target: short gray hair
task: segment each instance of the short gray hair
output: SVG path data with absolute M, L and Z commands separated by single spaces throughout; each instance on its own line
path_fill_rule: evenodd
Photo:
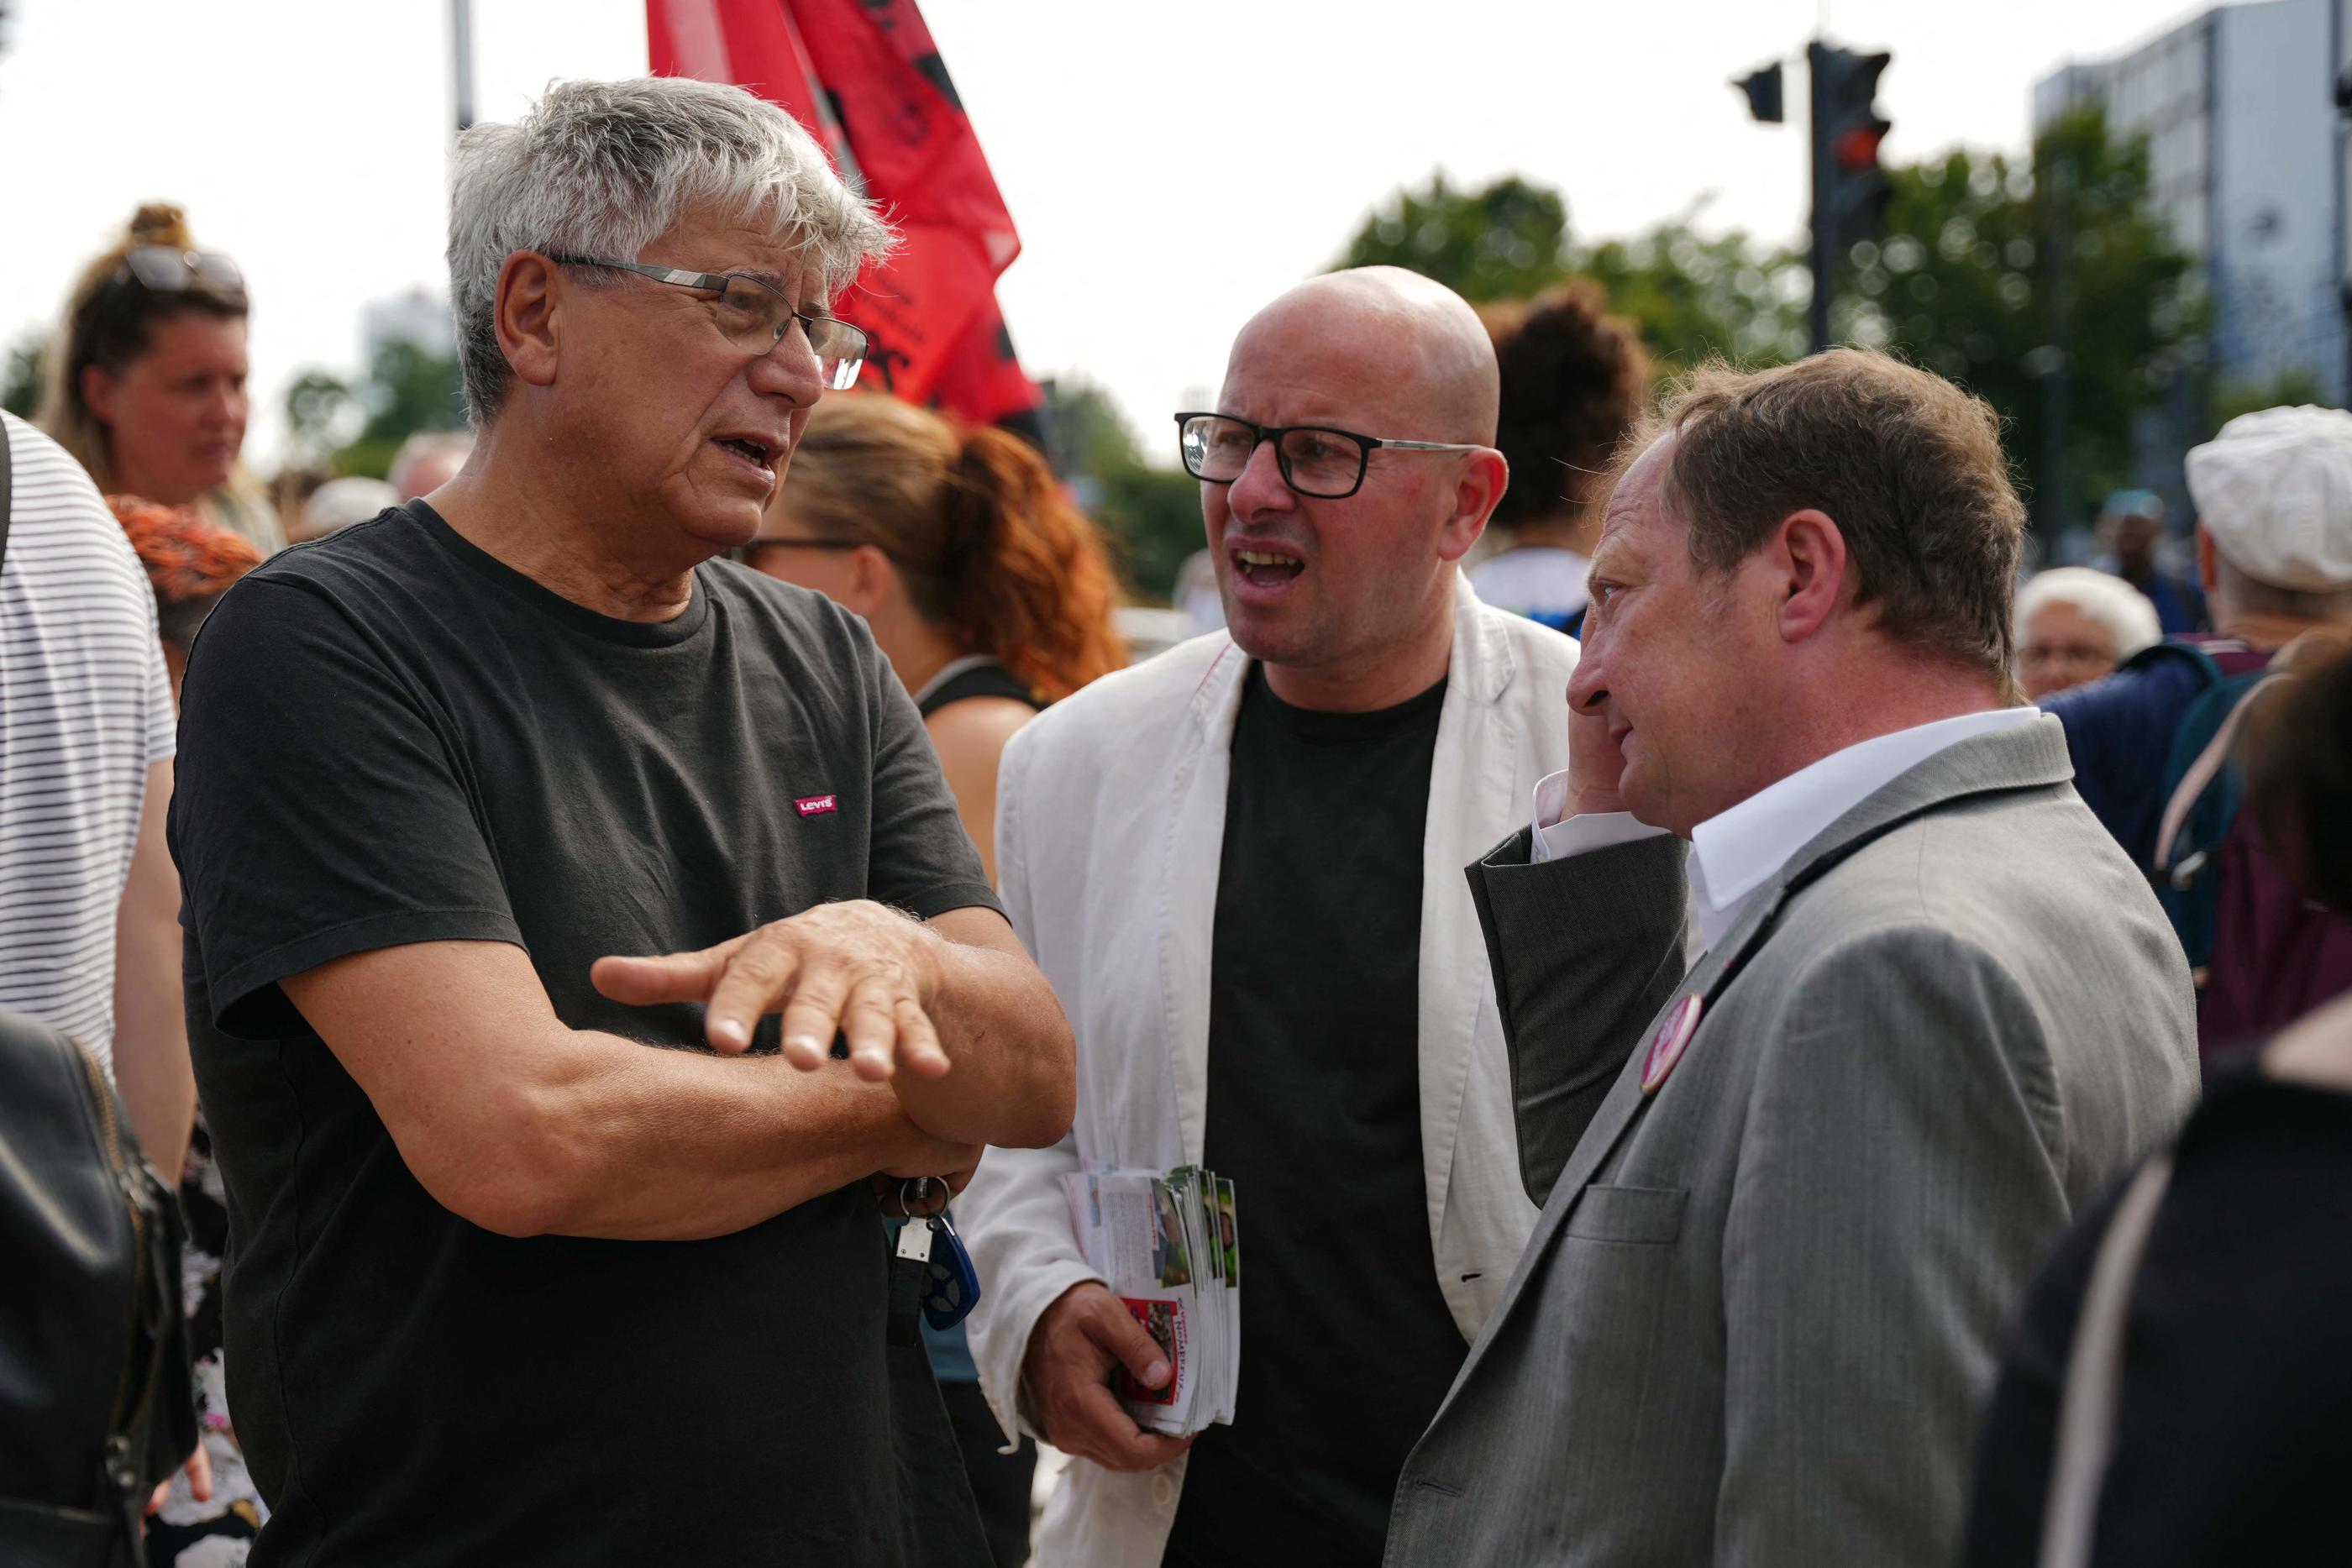
M 2069 605 L 2106 632 L 2114 639 L 2115 657 L 2119 663 L 2159 640 L 2161 633 L 2158 614 L 2150 600 L 2124 580 L 2089 568 L 2063 567 L 2043 570 L 2029 580 L 2018 593 L 2015 613 L 2019 644 L 2022 645 L 2030 620 L 2042 609 L 2053 603 Z
M 524 250 L 638 258 L 643 247 L 698 209 L 716 212 L 729 221 L 768 222 L 779 238 L 808 253 L 828 296 L 847 286 L 866 260 L 887 255 L 894 235 L 876 210 L 837 177 L 822 146 L 784 110 L 738 87 L 676 78 L 642 78 L 614 82 L 556 81 L 518 121 L 474 126 L 459 138 L 454 157 L 448 262 L 463 381 L 471 420 L 478 426 L 497 412 L 511 372 L 497 340 L 494 318 L 498 278 L 509 256 Z

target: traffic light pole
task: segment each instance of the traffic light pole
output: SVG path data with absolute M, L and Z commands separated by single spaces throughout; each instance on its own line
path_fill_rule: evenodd
M 1834 288 L 1834 238 L 1837 223 L 1828 199 L 1836 175 L 1832 162 L 1828 119 L 1822 100 L 1822 87 L 1825 78 L 1824 46 L 1817 39 L 1808 44 L 1810 178 L 1811 208 L 1809 221 L 1811 289 L 1808 314 L 1810 351 L 1819 352 L 1831 345 L 1830 318 Z
M 475 114 L 475 81 L 473 36 L 469 0 L 451 0 L 451 24 L 453 103 L 457 132 L 461 134 L 472 127 Z
M 1879 237 L 1894 190 L 1880 164 L 1882 142 L 1891 125 L 1874 103 L 1879 77 L 1892 60 L 1888 52 L 1859 53 L 1816 38 L 1808 44 L 1811 298 L 1808 311 L 1811 350 L 1829 348 L 1837 262 L 1850 246 Z M 1731 83 L 1747 97 L 1752 118 L 1766 124 L 1782 122 L 1782 71 L 1774 61 Z

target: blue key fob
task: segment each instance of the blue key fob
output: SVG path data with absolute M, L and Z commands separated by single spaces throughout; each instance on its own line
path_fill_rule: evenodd
M 932 1230 L 932 1245 L 924 1267 L 928 1275 L 921 1300 L 925 1319 L 934 1330 L 945 1330 L 964 1320 L 981 1297 L 981 1287 L 971 1258 L 954 1228 L 950 1214 L 943 1211 L 926 1221 L 919 1220 L 909 1223 L 928 1223 Z

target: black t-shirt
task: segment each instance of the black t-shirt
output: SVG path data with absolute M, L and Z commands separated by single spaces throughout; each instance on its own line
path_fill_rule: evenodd
M 1420 1123 L 1418 982 L 1426 804 L 1444 683 L 1398 706 L 1370 714 L 1318 713 L 1284 705 L 1253 669 L 1235 727 L 1213 943 L 1204 1159 L 1237 1184 L 1244 1260 L 1243 1351 L 1234 1424 L 1207 1429 L 1192 1449 L 1166 1562 L 1204 1567 L 1378 1563 L 1397 1477 L 1467 1353 L 1435 1281 Z
M 252 1563 L 553 1563 L 965 1561 L 952 1539 L 920 1555 L 903 1550 L 902 1477 L 937 1444 L 956 1463 L 935 1392 L 908 1406 L 885 1338 L 887 1259 L 874 1198 L 862 1182 L 721 1239 L 677 1243 L 497 1236 L 440 1207 L 414 1178 L 365 1096 L 276 983 L 349 952 L 446 938 L 521 945 L 566 1025 L 700 1050 L 699 1007 L 627 1008 L 601 998 L 587 978 L 596 956 L 700 948 L 825 900 L 875 897 L 924 916 L 994 902 L 913 707 L 860 622 L 817 597 L 723 561 L 698 568 L 688 610 L 657 625 L 614 620 L 568 601 L 470 545 L 419 502 L 267 563 L 227 594 L 195 643 L 187 678 L 172 838 L 185 885 L 191 1046 L 231 1209 L 226 1356 L 234 1420 L 273 1515 Z

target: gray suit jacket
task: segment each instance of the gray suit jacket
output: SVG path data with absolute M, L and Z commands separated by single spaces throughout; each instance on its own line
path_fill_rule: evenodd
M 1681 984 L 1657 986 L 1654 961 L 1675 922 L 1654 908 L 1625 909 L 1596 888 L 1672 898 L 1607 853 L 1530 866 L 1508 846 L 1472 873 L 1497 953 L 1617 948 L 1616 979 L 1583 976 L 1596 1004 L 1580 1010 L 1530 994 L 1530 973 L 1497 977 L 1507 1011 L 1541 1010 L 1559 1041 L 1550 1064 L 1523 1026 L 1513 1031 L 1527 1164 L 1566 1161 L 1506 1294 L 1399 1481 L 1388 1563 L 1941 1566 L 1956 1553 L 1980 1403 L 2028 1276 L 2076 1208 L 2184 1117 L 2198 1085 L 2192 996 L 2184 957 L 2144 881 L 2074 794 L 2063 730 L 2046 718 L 1957 744 L 1892 782 L 1800 851 Z M 1626 998 L 1645 988 L 1705 1003 L 1696 1035 L 1654 1094 L 1640 1086 L 1650 1018 L 1628 1037 Z M 1578 1075 L 1613 1057 L 1623 1065 L 1580 1140 L 1544 1124 L 1575 1108 Z

